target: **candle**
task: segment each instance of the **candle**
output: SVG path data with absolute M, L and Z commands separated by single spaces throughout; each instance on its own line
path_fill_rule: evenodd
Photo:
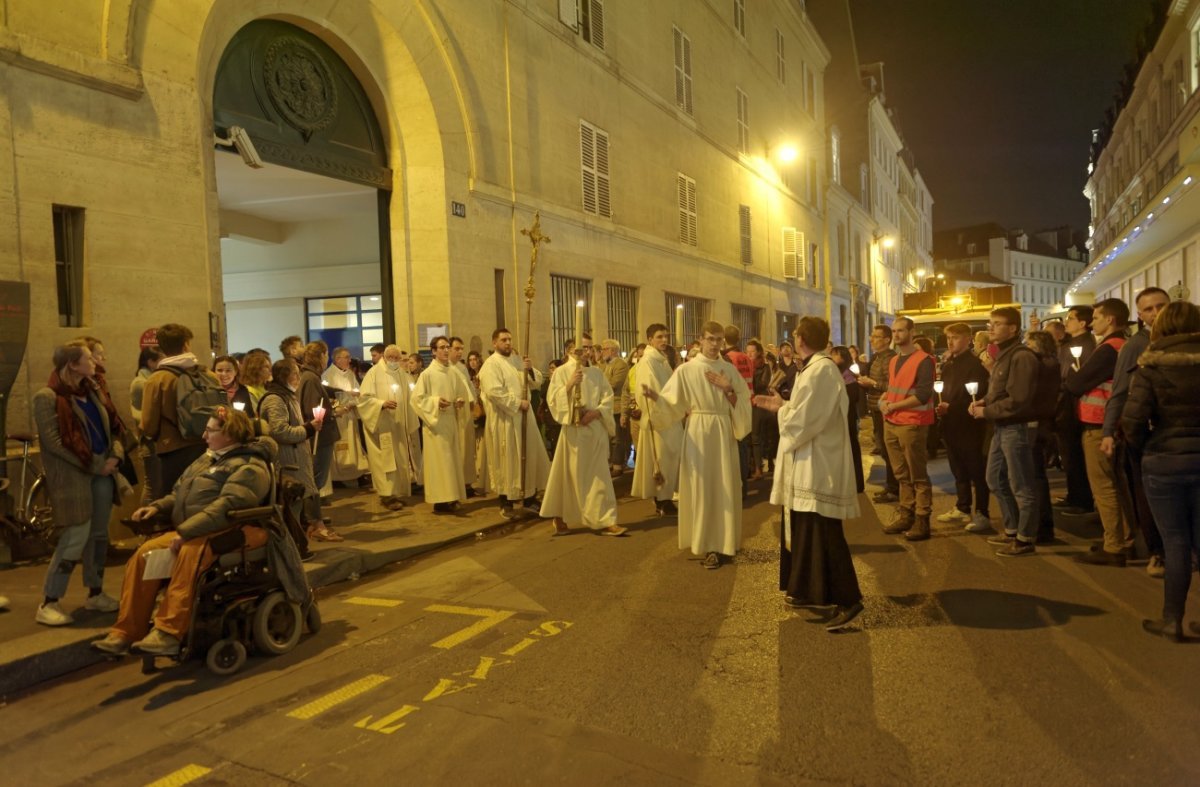
M 575 348 L 577 352 L 582 349 L 582 345 L 584 326 L 584 313 L 585 303 L 583 299 L 576 301 L 575 316 Z
M 323 406 L 319 405 L 315 405 L 312 409 L 314 420 L 322 420 L 327 410 Z
M 852 363 L 849 368 L 852 373 L 857 376 L 861 374 L 861 368 L 858 363 Z
M 245 410 L 245 402 L 234 402 L 233 405 L 234 409 L 240 412 Z
M 944 381 L 940 380 L 936 380 L 933 384 L 934 391 L 939 394 L 943 393 L 944 387 Z
M 392 396 L 392 400 L 395 401 L 399 388 L 399 384 L 395 383 L 390 385 Z
M 965 387 L 968 393 L 972 396 L 972 400 L 975 401 L 975 398 L 978 392 L 979 384 L 973 381 L 965 383 Z
M 409 385 L 410 392 L 411 391 L 415 389 L 415 382 L 410 382 Z
M 1084 349 L 1080 346 L 1071 346 L 1070 351 L 1071 355 L 1076 359 L 1080 359 Z
M 677 346 L 682 347 L 684 343 L 683 328 L 684 307 L 682 303 L 676 305 L 675 318 L 675 340 Z

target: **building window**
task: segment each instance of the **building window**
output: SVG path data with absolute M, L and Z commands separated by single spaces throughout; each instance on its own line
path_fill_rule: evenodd
M 817 159 L 814 157 L 810 157 L 807 162 L 806 179 L 806 201 L 810 206 L 818 207 L 817 166 Z
M 614 284 L 607 284 L 608 337 L 619 342 L 624 352 L 631 352 L 640 340 L 637 315 L 638 288 Z
M 846 247 L 846 233 L 845 226 L 839 222 L 837 226 L 836 236 L 837 248 L 838 274 L 841 278 L 846 276 L 846 264 L 847 260 Z
M 798 320 L 798 315 L 787 312 L 776 312 L 776 339 L 777 343 L 793 340 L 793 333 Z
M 867 163 L 860 164 L 860 201 L 864 209 L 870 211 L 870 206 L 869 172 Z
M 584 330 L 591 333 L 592 315 L 591 280 L 562 276 L 552 274 L 550 278 L 551 288 L 551 304 L 552 334 L 555 352 L 561 351 L 567 340 L 573 340 L 575 335 L 575 322 L 576 304 L 580 301 L 584 301 Z
M 830 135 L 831 155 L 831 170 L 830 177 L 832 181 L 837 184 L 841 184 L 840 171 L 840 133 L 835 126 L 831 131 Z
M 679 223 L 679 242 L 693 246 L 697 246 L 697 209 L 696 186 L 695 181 L 682 173 L 677 173 L 677 188 Z
M 608 133 L 582 120 L 580 120 L 580 140 L 582 187 L 582 205 L 585 212 L 611 219 L 609 163 L 609 138 Z
M 60 327 L 78 327 L 83 325 L 83 264 L 84 242 L 84 208 L 53 205 L 52 210 L 58 309 Z
M 745 0 L 733 0 L 733 21 L 735 29 L 744 39 L 746 35 L 745 16 Z
M 738 152 L 745 154 L 749 152 L 748 100 L 748 96 L 739 87 L 736 90 L 737 114 L 738 146 Z
M 738 327 L 742 341 L 742 349 L 746 348 L 744 343 L 750 339 L 761 339 L 761 319 L 762 309 L 746 305 L 732 304 L 731 309 L 732 324 Z
M 603 50 L 605 33 L 604 28 L 604 17 L 603 0 L 578 0 L 579 6 L 580 32 L 583 38 L 597 48 Z
M 370 358 L 369 349 L 372 345 L 385 342 L 383 323 L 382 299 L 380 294 L 361 295 L 306 299 L 307 331 L 306 341 L 322 340 L 332 348 L 345 347 L 360 358 Z
M 739 227 L 740 249 L 740 258 L 743 265 L 752 265 L 751 219 L 751 213 L 749 205 L 739 205 Z
M 863 249 L 863 243 L 861 233 L 857 231 L 855 233 L 855 256 L 854 269 L 852 275 L 852 279 L 858 281 L 862 281 Z
M 805 81 L 804 98 L 804 106 L 806 111 L 811 115 L 815 115 L 815 98 L 816 88 L 815 75 L 805 62 L 803 69 L 803 73 Z
M 805 252 L 805 242 L 804 233 L 793 227 L 783 227 L 782 232 L 782 269 L 784 278 L 791 279 L 802 279 L 806 277 Z
M 839 331 L 837 337 L 833 338 L 836 344 L 843 344 L 847 342 L 848 319 L 847 308 L 845 305 L 839 305 Z
M 676 293 L 665 292 L 665 316 L 664 323 L 669 326 L 673 342 L 680 341 L 685 348 L 691 342 L 699 339 L 701 327 L 709 318 L 710 301 L 703 299 L 695 298 Z M 683 306 L 681 324 L 677 320 L 678 308 L 681 304 Z M 678 334 L 681 329 L 681 338 Z
M 777 78 L 781 84 L 786 84 L 786 70 L 785 47 L 783 32 L 776 28 L 776 50 Z
M 816 289 L 820 284 L 820 275 L 819 271 L 820 265 L 820 249 L 818 245 L 814 243 L 810 245 L 810 258 L 812 262 L 810 267 L 812 272 L 810 283 Z
M 676 106 L 690 115 L 693 114 L 691 41 L 678 27 L 673 27 L 675 79 L 675 92 Z

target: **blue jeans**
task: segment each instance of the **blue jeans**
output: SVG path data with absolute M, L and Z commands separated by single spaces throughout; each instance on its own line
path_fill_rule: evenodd
M 83 580 L 86 587 L 96 589 L 103 588 L 103 577 L 108 544 L 108 527 L 114 500 L 114 482 L 112 476 L 97 476 L 91 478 L 92 514 L 90 521 L 63 529 L 49 565 L 44 584 L 44 596 L 51 599 L 60 599 L 65 595 L 75 564 L 83 559 Z
M 1165 570 L 1164 585 L 1163 619 L 1182 620 L 1191 578 L 1193 550 L 1200 547 L 1200 473 L 1171 475 L 1167 476 L 1143 473 L 1145 493 L 1163 542 Z
M 990 490 L 997 500 L 1003 518 L 1004 532 L 1010 536 L 1015 535 L 1023 542 L 1032 543 L 1036 541 L 1038 524 L 1032 432 L 1026 424 L 995 425 L 987 462 L 987 479 Z

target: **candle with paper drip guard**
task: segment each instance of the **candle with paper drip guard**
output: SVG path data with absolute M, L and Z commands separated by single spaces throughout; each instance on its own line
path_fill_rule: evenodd
M 675 339 L 677 347 L 683 348 L 683 328 L 684 306 L 682 303 L 675 305 Z
M 972 402 L 975 402 L 979 387 L 978 382 L 973 381 L 965 383 L 965 387 L 967 391 L 972 397 Z
M 861 373 L 861 368 L 857 362 L 850 364 L 849 370 L 856 376 L 859 376 Z
M 1077 371 L 1080 369 L 1080 360 L 1083 353 L 1083 348 L 1077 345 L 1070 347 L 1070 352 L 1074 359 L 1075 359 L 1071 367 Z
M 240 412 L 245 410 L 245 402 L 234 402 L 232 406 L 236 410 Z
M 575 346 L 577 353 L 582 347 L 582 343 L 584 328 L 584 317 L 585 301 L 581 299 L 576 301 L 575 312 Z
M 325 416 L 326 410 L 322 405 L 318 404 L 312 408 L 312 411 L 314 422 L 321 422 Z M 312 452 L 314 456 L 317 450 L 317 446 L 319 442 L 319 438 L 315 436 L 312 442 Z M 317 426 L 317 431 L 320 432 L 320 425 Z
M 936 380 L 933 384 L 933 388 L 935 392 L 939 395 L 943 393 L 944 389 L 944 381 L 940 380 Z
M 392 397 L 392 401 L 397 401 L 396 396 L 399 390 L 399 384 L 394 383 L 390 386 Z

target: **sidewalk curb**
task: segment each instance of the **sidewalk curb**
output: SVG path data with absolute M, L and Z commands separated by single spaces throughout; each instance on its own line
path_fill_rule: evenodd
M 60 642 L 49 648 L 30 649 L 0 664 L 0 706 L 8 702 L 11 696 L 25 691 L 39 684 L 102 662 L 107 659 L 89 646 L 91 642 L 103 637 L 107 629 L 84 631 L 67 627 L 53 630 Z M 420 555 L 431 553 L 463 542 L 476 540 L 480 534 L 487 534 L 531 520 L 502 520 L 469 531 L 434 541 L 377 551 L 356 547 L 339 547 L 320 551 L 319 556 L 324 559 L 320 563 L 306 564 L 309 581 L 314 591 Z M 51 632 L 39 633 L 39 647 Z

